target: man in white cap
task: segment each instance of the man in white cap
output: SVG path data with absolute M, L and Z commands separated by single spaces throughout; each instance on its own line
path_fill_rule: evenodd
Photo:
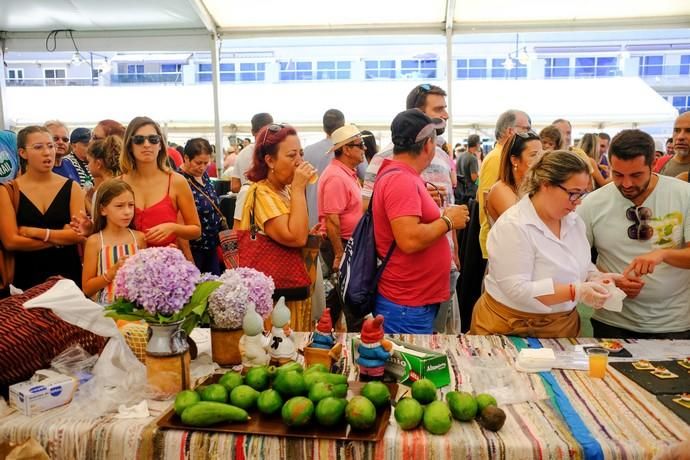
M 334 156 L 320 177 L 317 190 L 318 218 L 322 228 L 326 228 L 327 238 L 323 242 L 321 248 L 321 255 L 328 268 L 333 272 L 338 271 L 346 242 L 351 236 L 363 213 L 361 205 L 361 188 L 357 173 L 357 166 L 363 162 L 366 149 L 361 132 L 355 125 L 349 124 L 336 129 L 330 137 L 334 144 L 331 150 Z M 330 291 L 326 299 L 326 306 L 331 308 L 331 314 L 334 324 L 339 320 L 341 308 L 335 289 Z

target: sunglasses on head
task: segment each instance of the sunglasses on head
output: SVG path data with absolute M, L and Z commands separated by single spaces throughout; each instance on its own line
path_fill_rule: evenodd
M 69 143 L 69 139 L 68 137 L 54 136 L 53 137 L 53 141 L 56 142 L 60 141 L 61 140 L 65 143 Z
M 273 133 L 277 133 L 287 126 L 287 124 L 281 123 L 279 124 L 271 124 L 267 126 L 265 131 L 264 134 L 262 144 L 265 144 L 268 134 L 269 131 Z
M 419 105 L 419 100 L 422 95 L 432 90 L 432 85 L 430 84 L 424 83 L 426 84 L 421 84 L 416 87 L 417 91 L 415 98 L 413 107 L 418 107 Z
M 554 184 L 558 187 L 564 191 L 568 194 L 568 198 L 571 203 L 574 203 L 579 200 L 585 197 L 589 192 L 583 191 L 585 192 L 576 191 L 578 192 L 572 191 L 570 191 L 560 184 Z
M 626 218 L 634 223 L 627 230 L 627 234 L 630 239 L 645 241 L 649 240 L 653 236 L 654 230 L 647 222 L 652 218 L 652 209 L 645 207 L 630 206 L 626 211 Z
M 537 133 L 533 131 L 531 129 L 525 132 L 515 132 L 515 135 L 518 136 L 523 139 L 527 139 L 540 140 L 540 138 Z
M 150 135 L 146 136 L 142 135 L 135 135 L 133 136 L 132 137 L 132 143 L 136 145 L 142 145 L 147 139 L 150 144 L 155 145 L 159 144 L 161 141 L 161 136 L 159 135 Z

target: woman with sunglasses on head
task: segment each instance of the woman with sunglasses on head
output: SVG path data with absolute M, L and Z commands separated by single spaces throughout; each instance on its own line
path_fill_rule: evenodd
M 120 168 L 123 174 L 121 178 L 132 187 L 136 202 L 134 222 L 135 229 L 144 233 L 148 247 L 165 246 L 177 243 L 177 239 L 193 240 L 201 236 L 201 227 L 192 192 L 189 185 L 183 176 L 170 170 L 167 161 L 167 146 L 159 124 L 147 117 L 136 117 L 128 125 L 124 135 L 122 152 L 120 156 Z
M 84 210 L 84 197 L 78 183 L 52 172 L 56 151 L 51 132 L 46 127 L 30 126 L 19 131 L 17 138 L 18 152 L 25 164 L 25 173 L 15 180 L 14 186 L 18 188 L 18 198 L 5 187 L 0 187 L 0 239 L 5 249 L 15 253 L 15 269 L 13 285 L 25 290 L 43 282 L 50 276 L 59 275 L 72 280 L 81 286 L 81 263 L 76 245 L 85 240 L 69 227 L 70 216 Z
M 307 184 L 316 177 L 316 169 L 303 159 L 303 151 L 296 131 L 292 126 L 283 124 L 270 124 L 262 128 L 257 134 L 252 167 L 247 171 L 246 176 L 252 183 L 246 193 L 242 208 L 242 217 L 237 228 L 243 230 L 250 230 L 250 214 L 252 210 L 258 230 L 283 246 L 300 248 L 305 246 L 310 232 L 308 225 L 308 213 L 305 193 Z M 311 325 L 311 304 L 309 298 L 305 304 L 300 301 L 286 303 L 291 312 L 293 328 L 297 330 L 309 330 Z
M 499 216 L 518 201 L 518 191 L 528 169 L 540 153 L 542 149 L 542 144 L 538 135 L 532 131 L 525 133 L 515 133 L 505 145 L 502 152 L 499 173 L 499 181 L 493 185 L 488 194 L 485 202 L 487 214 L 491 225 L 495 223 Z
M 580 329 L 580 321 L 576 307 L 578 302 L 600 309 L 611 295 L 604 284 L 612 282 L 621 275 L 600 273 L 591 262 L 589 245 L 583 221 L 574 211 L 587 191 L 590 178 L 588 164 L 575 153 L 557 150 L 545 152 L 528 170 L 521 189 L 523 195 L 519 202 L 507 210 L 491 229 L 488 239 L 489 271 L 485 278 L 485 291 L 474 306 L 470 334 L 498 334 L 537 337 L 576 337 Z

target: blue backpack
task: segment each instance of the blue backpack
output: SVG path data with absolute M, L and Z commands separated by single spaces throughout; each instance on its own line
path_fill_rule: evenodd
M 380 264 L 376 250 L 372 206 L 373 198 L 373 192 L 367 209 L 355 228 L 351 237 L 346 245 L 340 267 L 338 281 L 341 299 L 344 308 L 350 310 L 354 316 L 361 318 L 373 312 L 378 282 L 388 261 L 391 256 L 396 245 L 394 239 L 384 259 Z M 384 172 L 381 176 L 393 171 L 399 171 L 399 169 L 392 169 Z

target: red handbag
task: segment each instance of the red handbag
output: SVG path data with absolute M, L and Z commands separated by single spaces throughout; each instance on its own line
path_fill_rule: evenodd
M 226 230 L 219 232 L 219 238 L 225 264 L 227 268 L 247 267 L 255 269 L 273 278 L 275 286 L 274 299 L 284 296 L 288 300 L 301 300 L 310 297 L 311 280 L 307 272 L 300 248 L 287 247 L 276 242 L 266 235 L 260 233 L 254 217 L 254 209 L 256 194 L 254 190 L 254 202 L 250 211 L 250 230 Z

